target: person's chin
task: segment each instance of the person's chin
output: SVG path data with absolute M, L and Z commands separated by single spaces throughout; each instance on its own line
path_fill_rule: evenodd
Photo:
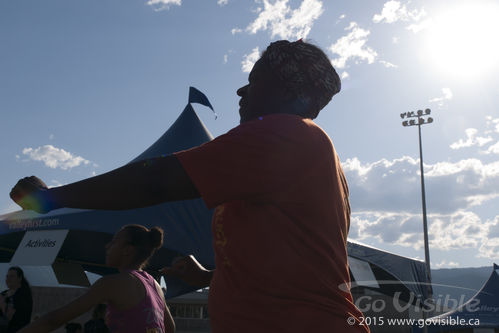
M 240 119 L 240 124 L 245 123 L 243 122 L 247 121 L 247 117 L 243 107 L 240 107 L 239 111 Z

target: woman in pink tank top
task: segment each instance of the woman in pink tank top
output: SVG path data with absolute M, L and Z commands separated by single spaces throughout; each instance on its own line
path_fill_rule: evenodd
M 106 265 L 117 268 L 121 273 L 102 277 L 89 288 L 88 292 L 64 307 L 47 314 L 23 329 L 18 333 L 38 333 L 49 332 L 56 329 L 72 319 L 86 312 L 99 303 L 107 303 L 108 309 L 106 323 L 112 333 L 169 333 L 175 331 L 175 324 L 166 304 L 162 290 L 153 277 L 142 270 L 155 251 L 163 245 L 163 232 L 161 228 L 155 227 L 148 229 L 141 225 L 127 225 L 114 235 L 113 239 L 106 247 Z

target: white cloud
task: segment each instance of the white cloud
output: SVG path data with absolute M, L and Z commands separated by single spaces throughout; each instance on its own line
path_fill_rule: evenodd
M 442 88 L 442 96 L 436 97 L 429 100 L 430 103 L 437 103 L 437 105 L 442 108 L 445 102 L 445 101 L 450 100 L 453 98 L 453 94 L 450 88 Z
M 345 172 L 349 183 L 352 208 L 355 211 L 382 211 L 386 212 L 399 210 L 413 212 L 419 211 L 417 205 L 412 202 L 416 200 L 420 197 L 419 190 L 419 177 L 417 172 L 419 165 L 417 160 L 410 157 L 403 157 L 391 161 L 384 159 L 371 163 L 362 163 L 356 158 L 346 160 L 343 164 L 343 168 Z
M 51 183 L 52 185 L 47 186 L 49 187 L 49 188 L 62 186 L 64 185 L 66 185 L 57 180 L 53 179 L 52 178 Z
M 419 248 L 423 247 L 422 228 L 421 216 L 413 214 L 390 212 L 353 212 L 351 220 L 351 225 L 349 234 L 349 238 L 358 241 L 363 241 L 377 239 L 379 242 L 409 247 Z
M 250 54 L 245 54 L 241 63 L 242 65 L 242 71 L 248 73 L 250 72 L 253 67 L 255 63 L 260 57 L 260 52 L 258 47 L 255 47 Z
M 455 268 L 461 266 L 457 263 L 452 261 L 446 262 L 448 261 L 444 260 L 439 263 L 432 263 L 431 267 L 439 269 L 442 268 Z
M 392 0 L 385 3 L 382 10 L 380 14 L 375 14 L 373 17 L 373 23 L 384 23 L 391 24 L 399 21 L 404 22 L 412 22 L 405 28 L 407 29 L 415 33 L 416 33 L 431 26 L 432 22 L 431 18 L 429 19 L 421 20 L 427 15 L 424 9 L 416 10 L 418 9 L 409 10 L 405 4 L 404 5 L 399 1 Z
M 347 62 L 351 59 L 357 61 L 355 62 L 366 61 L 370 64 L 374 62 L 375 58 L 377 57 L 377 53 L 371 48 L 366 46 L 367 38 L 371 31 L 360 28 L 356 22 L 351 22 L 349 26 L 345 30 L 350 31 L 347 35 L 342 37 L 329 47 L 329 50 L 334 54 L 340 55 L 339 57 L 332 60 L 333 66 L 337 68 L 345 68 Z
M 348 78 L 350 77 L 348 76 L 350 76 L 348 72 L 344 71 L 341 73 L 341 78 L 342 80 Z
M 412 214 L 401 212 L 365 212 L 357 213 L 353 212 L 352 217 L 349 238 L 361 242 L 375 239 L 381 243 L 413 248 L 419 250 L 424 247 L 423 224 L 422 214 Z M 493 245 L 495 238 L 490 238 L 490 222 L 483 222 L 475 213 L 468 211 L 459 211 L 449 214 L 427 214 L 429 247 L 429 248 L 447 251 L 457 249 L 473 248 L 477 249 L 486 242 Z M 488 249 L 489 252 L 496 251 Z
M 487 239 L 485 239 L 479 249 L 479 256 L 492 259 L 499 259 L 499 214 L 491 221 L 487 221 L 488 235 Z
M 247 26 L 246 31 L 253 34 L 261 30 L 270 30 L 271 38 L 278 36 L 283 39 L 300 38 L 306 38 L 310 31 L 314 22 L 323 12 L 322 2 L 318 0 L 303 0 L 299 8 L 292 10 L 288 4 L 289 0 L 276 0 L 272 2 L 269 0 L 263 0 L 264 9 L 258 11 L 258 17 L 251 23 Z
M 79 156 L 75 156 L 68 152 L 62 149 L 55 147 L 51 145 L 46 145 L 36 148 L 24 148 L 22 152 L 26 155 L 31 159 L 37 161 L 42 161 L 47 167 L 54 168 L 60 168 L 65 170 L 82 165 L 82 164 L 86 165 L 90 163 L 89 161 Z
M 429 225 L 429 239 L 431 247 L 443 250 L 448 250 L 464 248 L 478 248 L 483 240 L 487 238 L 488 229 L 486 224 L 482 223 L 481 219 L 474 212 L 458 212 L 448 216 L 435 216 Z
M 427 19 L 417 23 L 413 23 L 406 27 L 406 29 L 411 31 L 416 34 L 417 33 L 423 30 L 428 28 L 433 24 L 433 20 L 431 19 Z
M 451 149 L 459 149 L 467 147 L 477 146 L 481 147 L 486 144 L 493 140 L 490 136 L 488 137 L 484 137 L 478 136 L 476 135 L 478 131 L 474 128 L 469 128 L 465 130 L 466 138 L 467 136 L 466 140 L 460 139 L 456 142 L 452 143 L 450 146 Z
M 234 35 L 238 33 L 241 33 L 243 30 L 239 28 L 233 28 L 231 31 L 232 35 Z
M 442 90 L 443 96 L 438 97 L 428 100 L 431 102 L 437 102 L 445 99 L 448 100 L 452 99 L 453 95 L 453 94 L 450 88 L 442 88 Z
M 218 0 L 217 3 L 218 5 L 223 6 L 227 5 L 229 1 L 230 0 Z
M 497 215 L 493 220 L 489 221 L 488 220 L 487 226 L 489 230 L 488 236 L 492 239 L 493 238 L 499 238 L 499 215 Z
M 495 238 L 491 239 L 488 239 L 480 246 L 479 251 L 479 255 L 480 257 L 484 257 L 490 259 L 499 259 L 499 238 Z
M 485 152 L 489 154 L 491 153 L 495 154 L 499 154 L 499 140 L 498 142 L 493 145 L 492 145 L 489 147 L 488 148 Z
M 373 23 L 379 23 L 384 22 L 390 24 L 399 21 L 411 21 L 409 20 L 419 21 L 425 14 L 424 9 L 411 11 L 407 9 L 406 5 L 402 5 L 399 1 L 392 0 L 385 3 L 383 7 L 382 12 L 373 16 Z
M 228 61 L 228 54 L 225 54 L 223 58 L 223 62 L 225 65 Z
M 392 160 L 382 159 L 372 163 L 362 163 L 356 158 L 344 160 L 343 167 L 349 184 L 352 213 L 351 227 L 349 237 L 357 241 L 371 242 L 375 240 L 382 243 L 419 249 L 423 247 L 420 176 L 419 171 L 419 160 L 406 156 Z M 424 165 L 425 173 L 426 197 L 429 231 L 430 248 L 445 250 L 468 248 L 477 249 L 479 256 L 499 257 L 499 215 L 492 221 L 482 221 L 472 208 L 499 198 L 499 162 L 485 163 L 477 159 L 467 159 L 456 162 L 442 162 Z
M 397 21 L 407 15 L 406 11 L 403 10 L 400 5 L 400 2 L 396 1 L 389 1 L 384 4 L 381 14 L 375 14 L 373 18 L 373 22 L 378 23 L 385 21 L 387 23 L 392 23 Z
M 173 5 L 180 6 L 181 4 L 181 0 L 148 0 L 146 4 L 152 6 L 156 8 L 153 10 L 157 11 L 168 10 L 172 4 Z
M 399 42 L 400 38 L 398 37 L 392 37 L 392 42 L 393 44 L 397 44 Z
M 398 66 L 389 62 L 382 60 L 378 61 L 382 64 L 387 68 L 398 68 Z
M 495 119 L 490 116 L 487 116 L 486 119 L 486 123 L 487 129 L 488 129 L 486 133 L 489 133 L 494 132 L 499 133 L 499 118 L 495 118 Z M 492 131 L 491 129 L 490 131 L 490 127 L 493 127 Z
M 340 22 L 346 18 L 346 16 L 347 15 L 343 14 L 339 16 L 335 23 L 336 24 L 340 23 Z
M 494 162 L 489 164 L 485 164 L 480 160 L 472 158 L 470 159 L 461 160 L 457 162 L 438 162 L 432 165 L 425 165 L 425 175 L 429 177 L 439 177 L 452 175 L 456 176 L 464 172 L 470 171 L 477 176 L 481 178 L 495 177 L 499 176 L 499 162 Z
M 342 164 L 349 183 L 351 200 L 353 211 L 362 212 L 368 211 L 387 212 L 401 211 L 413 214 L 418 213 L 421 207 L 419 160 L 405 156 L 401 158 L 390 160 L 384 159 L 371 163 L 362 163 L 357 159 L 348 159 Z M 429 212 L 443 214 L 450 214 L 458 208 L 465 209 L 480 205 L 499 196 L 499 161 L 487 164 L 477 159 L 468 159 L 455 162 L 442 162 L 424 165 L 427 203 Z

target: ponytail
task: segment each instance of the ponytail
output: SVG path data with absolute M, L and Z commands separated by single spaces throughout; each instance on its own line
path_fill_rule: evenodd
M 156 250 L 162 246 L 163 242 L 163 231 L 161 228 L 157 227 L 152 227 L 149 231 L 149 237 L 151 245 L 154 249 L 155 250 Z

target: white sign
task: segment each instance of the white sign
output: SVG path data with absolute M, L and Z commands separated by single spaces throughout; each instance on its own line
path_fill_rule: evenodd
M 40 231 L 27 231 L 19 245 L 11 261 L 11 265 L 31 265 L 42 266 L 46 265 L 48 266 L 52 265 L 67 235 L 68 230 L 44 230 Z
M 357 259 L 349 256 L 348 259 L 349 263 L 349 267 L 355 280 L 356 285 L 367 286 L 372 287 L 379 288 L 379 284 L 378 284 L 373 272 L 368 262 Z
M 81 285 L 73 285 L 61 284 L 58 280 L 56 274 L 51 266 L 33 266 L 19 266 L 23 271 L 25 277 L 29 283 L 33 287 L 66 287 L 77 288 Z M 13 266 L 9 263 L 0 263 L 0 290 L 8 289 L 5 283 L 5 277 L 9 269 Z M 85 272 L 88 281 L 91 284 L 95 283 L 101 276 L 100 275 L 88 272 Z

